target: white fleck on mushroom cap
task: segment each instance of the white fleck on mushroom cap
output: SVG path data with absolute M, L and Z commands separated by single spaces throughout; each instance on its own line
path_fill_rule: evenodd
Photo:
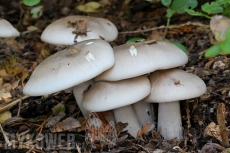
M 6 38 L 7 37 L 18 37 L 20 34 L 12 25 L 11 23 L 4 19 L 0 18 L 0 37 Z
M 83 99 L 82 105 L 84 109 L 92 112 L 96 112 L 105 111 L 121 107 L 135 103 L 139 101 L 149 95 L 150 91 L 151 88 L 149 79 L 145 76 L 142 76 L 134 78 L 119 81 L 109 82 L 97 82 L 94 86 L 90 88 L 84 96 Z
M 130 52 L 130 48 L 131 46 L 133 51 L 133 49 L 132 45 L 125 44 L 123 45 L 114 47 L 115 65 L 110 69 L 101 74 L 94 79 L 97 81 L 102 80 L 111 81 L 115 81 L 130 78 L 135 77 L 146 74 L 161 69 L 167 69 L 176 67 L 181 66 L 187 63 L 188 59 L 187 55 L 180 49 L 171 43 L 158 41 L 157 42 L 147 41 L 146 42 L 142 42 L 134 43 L 135 49 L 135 56 Z
M 41 36 L 41 40 L 48 43 L 58 45 L 70 45 L 74 44 L 74 39 L 78 42 L 91 39 L 103 39 L 110 42 L 116 39 L 118 34 L 118 31 L 115 25 L 110 21 L 106 19 L 102 18 L 99 18 L 87 16 L 74 15 L 76 16 L 68 16 L 57 20 L 52 23 L 46 27 Z M 87 36 L 83 35 L 78 35 L 76 40 L 75 38 L 76 34 L 71 33 L 77 29 L 72 27 L 67 27 L 67 25 L 68 21 L 73 22 L 79 21 L 80 20 L 86 20 Z
M 37 96 L 49 94 L 62 90 L 69 88 L 93 78 L 114 65 L 114 57 L 113 50 L 109 43 L 103 40 L 97 39 L 99 40 L 92 40 L 84 41 L 80 42 L 75 45 L 69 47 L 50 56 L 43 61 L 36 67 L 29 80 L 25 86 L 23 90 L 24 94 L 31 96 Z M 89 60 L 85 57 L 90 53 L 94 58 Z
M 167 70 L 161 70 L 153 72 L 149 77 L 150 78 L 151 86 L 151 94 L 142 101 L 155 103 L 170 102 L 194 98 L 199 96 L 205 93 L 206 91 L 206 86 L 203 80 L 201 79 L 197 76 L 193 74 L 185 72 L 185 71 L 178 69 L 171 69 Z

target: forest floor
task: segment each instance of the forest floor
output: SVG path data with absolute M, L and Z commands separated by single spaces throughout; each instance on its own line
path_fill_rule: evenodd
M 10 111 L 12 117 L 2 124 L 5 133 L 14 145 L 8 146 L 2 134 L 0 134 L 0 153 L 33 152 L 57 152 L 61 153 L 82 152 L 90 152 L 85 141 L 85 132 L 84 128 L 77 128 L 64 119 L 75 118 L 82 124 L 84 120 L 71 91 L 61 91 L 48 96 L 24 97 L 22 91 L 32 72 L 40 62 L 50 55 L 60 50 L 59 47 L 42 42 L 40 38 L 43 31 L 49 24 L 58 19 L 70 15 L 86 15 L 105 18 L 110 20 L 117 26 L 119 33 L 118 38 L 109 44 L 116 46 L 123 44 L 128 40 L 135 37 L 139 37 L 151 40 L 159 40 L 163 38 L 167 21 L 165 16 L 167 8 L 158 2 L 149 2 L 141 0 L 131 1 L 127 0 L 123 1 L 115 1 L 103 0 L 99 1 L 100 7 L 97 11 L 90 13 L 81 12 L 75 8 L 80 4 L 85 4 L 87 1 L 80 2 L 72 0 L 63 1 L 53 0 L 43 0 L 39 5 L 43 6 L 43 12 L 41 16 L 37 18 L 32 18 L 30 11 L 33 7 L 27 7 L 15 0 L 0 2 L 0 17 L 7 20 L 20 31 L 20 37 L 13 39 L 0 38 L 0 104 L 0 112 Z M 182 14 L 175 14 L 171 19 L 169 28 L 165 37 L 166 40 L 172 42 L 176 41 L 182 44 L 187 48 L 189 60 L 187 64 L 180 68 L 198 76 L 206 83 L 207 89 L 205 94 L 197 98 L 181 101 L 181 112 L 183 131 L 183 138 L 179 141 L 175 139 L 169 140 L 164 140 L 155 129 L 149 132 L 144 134 L 138 139 L 131 136 L 126 131 L 121 133 L 115 145 L 108 151 L 107 147 L 102 148 L 104 152 L 153 152 L 157 153 L 162 152 L 178 152 L 182 153 L 189 152 L 214 153 L 219 152 L 227 152 L 228 145 L 223 138 L 225 134 L 229 139 L 229 133 L 230 119 L 230 71 L 229 67 L 230 60 L 229 55 L 221 55 L 211 58 L 204 58 L 204 51 L 215 43 L 215 39 L 209 27 L 209 19 L 201 17 L 195 17 L 184 13 Z M 55 116 L 54 106 L 57 105 L 66 110 L 65 114 L 55 130 L 44 125 L 49 121 L 50 117 Z M 51 149 L 44 145 L 46 138 L 50 140 L 50 136 L 64 137 L 65 141 Z M 68 146 L 67 140 L 69 136 L 73 136 L 76 144 L 72 148 Z M 100 145 L 96 144 L 92 152 L 100 151 Z M 223 121 L 225 122 L 225 126 L 217 126 Z M 59 124 L 63 123 L 68 125 L 64 128 Z M 156 109 L 158 104 L 153 104 Z M 155 114 L 157 117 L 157 108 Z M 168 145 L 164 145 L 166 141 Z

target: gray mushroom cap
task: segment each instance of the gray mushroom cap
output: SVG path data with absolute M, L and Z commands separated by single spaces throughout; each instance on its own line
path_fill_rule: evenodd
M 6 38 L 7 37 L 18 37 L 20 34 L 12 25 L 11 23 L 4 19 L 0 18 L 0 37 Z
M 78 42 L 91 39 L 103 39 L 107 41 L 111 41 L 115 40 L 118 34 L 118 31 L 115 25 L 110 21 L 106 19 L 102 18 L 98 18 L 94 17 L 77 15 L 72 15 L 74 16 L 68 16 L 57 20 L 52 23 L 46 27 L 41 36 L 41 40 L 48 43 L 58 45 L 70 45 L 74 44 L 74 41 Z M 82 34 L 77 36 L 72 32 L 76 31 L 75 32 L 80 28 L 76 25 L 78 21 L 82 21 L 85 22 L 86 32 L 87 30 L 86 35 Z M 68 25 L 68 21 L 69 23 L 71 25 Z
M 87 93 L 84 96 L 83 100 L 82 105 L 84 109 L 89 111 L 96 112 L 111 110 L 117 108 L 132 104 L 137 102 L 149 95 L 150 89 L 151 88 L 149 80 L 146 76 L 142 76 L 138 77 L 114 82 L 99 82 L 95 83 L 93 87 L 89 89 Z
M 180 49 L 171 43 L 158 41 L 148 41 L 144 42 L 140 42 L 132 44 L 126 44 L 114 47 L 114 54 L 116 63 L 115 64 L 112 68 L 104 72 L 95 78 L 95 81 L 103 80 L 110 81 L 115 81 L 139 76 L 150 73 L 157 70 L 162 69 L 167 69 L 175 67 L 181 66 L 187 63 L 188 59 L 187 55 Z
M 206 86 L 203 80 L 201 79 L 197 76 L 193 74 L 185 72 L 185 71 L 178 69 L 174 68 L 176 69 L 163 70 L 159 70 L 154 72 L 149 76 L 151 84 L 151 91 L 150 95 L 143 100 L 143 101 L 147 102 L 158 103 L 170 102 L 188 99 L 194 98 L 199 96 L 205 93 L 206 91 Z
M 43 61 L 36 67 L 29 80 L 25 86 L 23 90 L 24 94 L 31 96 L 37 96 L 49 94 L 72 87 L 76 85 L 91 79 L 98 75 L 104 71 L 110 68 L 114 65 L 114 57 L 113 50 L 109 43 L 103 40 L 93 40 L 83 41 L 76 44 L 54 54 L 50 56 Z

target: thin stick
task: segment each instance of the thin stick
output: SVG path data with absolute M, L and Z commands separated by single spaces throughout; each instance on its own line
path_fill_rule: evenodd
M 209 28 L 209 25 L 207 25 L 200 23 L 186 22 L 188 23 L 184 23 L 180 25 L 176 25 L 168 26 L 163 25 L 161 26 L 148 29 L 142 30 L 133 31 L 119 32 L 119 34 L 129 34 L 138 33 L 147 32 L 155 30 L 163 29 L 167 28 L 169 29 L 182 27 L 188 25 L 199 26 Z
M 18 105 L 18 109 L 17 116 L 20 116 L 21 104 L 22 100 L 21 99 L 21 97 Z
M 0 123 L 0 129 L 2 133 L 6 143 L 7 143 L 8 146 L 11 146 L 12 144 L 9 140 L 4 131 Z
M 8 109 L 10 108 L 22 100 L 23 100 L 29 97 L 29 96 L 26 95 L 22 97 L 11 102 L 8 102 L 8 103 L 4 105 L 0 105 L 0 112 L 2 112 L 6 110 L 10 110 Z
M 225 121 L 225 115 L 224 117 L 225 109 L 226 109 L 224 104 L 223 103 L 219 103 L 217 110 L 217 120 L 219 125 L 220 133 L 222 139 L 222 143 L 224 147 L 229 147 L 228 133 L 226 128 Z

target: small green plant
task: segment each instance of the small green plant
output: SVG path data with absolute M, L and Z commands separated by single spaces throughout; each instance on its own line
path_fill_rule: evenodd
M 230 17 L 230 1 L 228 0 L 215 0 L 217 1 L 209 2 L 208 2 L 202 5 L 201 8 L 201 10 L 204 12 L 197 12 L 192 9 L 194 8 L 185 8 L 185 11 L 191 15 L 198 16 L 202 16 L 208 18 L 212 18 L 210 17 L 216 14 L 221 14 L 227 17 Z
M 24 5 L 29 6 L 31 7 L 36 5 L 40 3 L 41 0 L 24 0 L 22 1 Z
M 191 9 L 186 8 L 185 11 L 191 15 L 205 17 L 211 19 L 210 24 L 211 31 L 212 31 L 215 36 L 215 38 L 218 42 L 219 44 L 214 45 L 207 49 L 204 55 L 206 57 L 214 57 L 222 53 L 230 54 L 230 24 L 229 20 L 230 22 L 229 16 L 230 18 L 230 1 L 228 0 L 216 0 L 212 2 L 208 2 L 202 5 L 201 8 L 202 12 L 198 12 Z M 214 16 L 217 14 L 222 14 L 218 16 Z
M 226 32 L 225 35 L 225 40 L 220 42 L 221 43 L 212 46 L 208 49 L 207 49 L 205 53 L 205 57 L 214 57 L 220 54 L 221 53 L 230 54 L 230 27 L 229 27 Z
M 173 15 L 175 13 L 185 13 L 185 9 L 189 8 L 194 9 L 198 4 L 197 0 L 188 0 L 190 1 L 182 0 L 184 1 L 178 0 L 161 0 L 161 3 L 165 6 L 167 7 L 167 15 L 166 13 L 167 21 L 167 26 L 169 26 L 170 20 L 170 19 Z M 164 38 L 165 38 L 167 32 L 167 28 L 165 29 Z
M 179 48 L 183 51 L 188 55 L 188 51 L 185 46 L 178 42 L 170 42 Z
M 167 11 L 166 15 L 167 19 L 167 26 L 169 26 L 170 20 L 171 17 L 176 13 L 185 13 L 185 9 L 189 9 L 188 8 L 192 9 L 196 8 L 198 4 L 197 0 L 188 0 L 190 1 L 184 0 L 161 0 L 161 3 L 165 6 L 167 7 Z M 187 55 L 188 53 L 188 52 L 186 48 L 181 44 L 177 42 L 172 42 L 172 44 L 176 45 L 178 47 L 183 50 Z M 164 34 L 164 39 L 165 37 L 167 32 L 167 28 L 166 27 Z
M 126 40 L 126 44 L 134 43 L 140 41 L 146 41 L 146 39 L 139 37 L 136 37 L 132 38 L 127 41 Z
M 188 0 L 190 1 L 184 0 L 161 0 L 161 3 L 168 8 L 167 11 L 166 17 L 169 18 L 171 18 L 172 17 L 174 13 L 185 13 L 185 9 L 189 9 L 188 8 L 192 9 L 196 8 L 198 4 L 197 0 Z

